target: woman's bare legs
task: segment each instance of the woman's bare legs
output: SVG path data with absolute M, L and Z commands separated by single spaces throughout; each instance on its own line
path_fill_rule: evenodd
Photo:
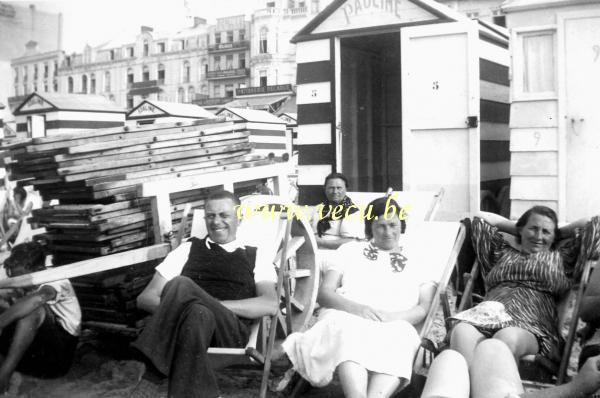
M 470 384 L 467 363 L 464 357 L 456 351 L 448 349 L 439 354 L 431 365 L 421 398 L 469 398 Z
M 397 377 L 391 375 L 379 373 L 371 373 L 368 383 L 367 396 L 369 398 L 387 398 L 391 396 L 396 390 L 400 384 L 400 379 Z
M 537 339 L 532 333 L 523 329 L 516 327 L 507 327 L 496 332 L 493 337 L 494 339 L 498 339 L 506 344 L 514 357 L 517 364 L 520 358 L 525 355 L 536 354 L 539 350 Z
M 519 395 L 523 393 L 523 389 L 517 365 L 512 352 L 506 344 L 498 339 L 487 339 L 479 344 L 475 351 L 472 366 L 470 367 L 471 385 L 471 396 L 474 398 L 504 398 L 509 394 L 514 394 Z
M 368 375 L 368 371 L 356 362 L 346 361 L 339 364 L 337 368 L 338 373 L 344 394 L 345 398 L 367 398 Z
M 454 326 L 451 332 L 450 343 L 450 348 L 460 353 L 466 360 L 468 365 L 471 365 L 475 349 L 478 344 L 485 339 L 485 336 L 481 333 L 473 326 L 467 323 L 461 322 Z

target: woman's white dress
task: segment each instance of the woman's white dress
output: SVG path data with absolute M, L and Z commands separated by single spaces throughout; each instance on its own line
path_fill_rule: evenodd
M 412 371 L 412 364 L 420 342 L 416 329 L 408 322 L 401 320 L 389 322 L 372 321 L 343 311 L 332 309 L 321 309 L 316 324 L 305 333 L 293 333 L 283 342 L 283 347 L 293 364 L 296 371 L 314 386 L 324 386 L 331 381 L 335 370 L 340 363 L 347 361 L 356 362 L 370 371 L 392 375 L 409 381 Z M 399 254 L 395 253 L 391 256 L 389 252 L 376 249 L 370 242 L 352 242 L 339 247 L 331 267 L 342 274 L 341 286 L 337 289 L 337 293 L 351 300 L 383 311 L 401 311 L 410 309 L 418 304 L 420 287 L 425 283 L 436 283 L 419 271 L 418 251 L 407 240 L 402 234 Z

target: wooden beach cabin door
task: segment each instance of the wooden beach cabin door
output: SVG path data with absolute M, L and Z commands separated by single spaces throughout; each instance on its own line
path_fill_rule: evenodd
M 437 219 L 458 219 L 479 209 L 480 158 L 479 151 L 480 140 L 478 123 L 479 113 L 479 62 L 476 50 L 478 37 L 476 25 L 468 22 L 455 22 L 401 28 L 402 111 L 403 117 L 402 139 L 403 143 L 403 190 L 428 190 L 444 188 L 445 192 L 441 207 Z
M 559 117 L 559 123 L 563 124 L 563 135 L 566 141 L 566 173 L 565 177 L 566 221 L 572 221 L 584 217 L 590 217 L 600 213 L 600 190 L 597 185 L 600 180 L 600 55 L 600 12 L 594 13 L 587 11 L 576 14 L 566 15 L 559 27 L 563 28 L 561 37 L 563 45 L 559 50 L 559 57 L 563 57 L 562 76 L 558 78 L 564 82 L 564 100 L 562 108 L 565 113 Z

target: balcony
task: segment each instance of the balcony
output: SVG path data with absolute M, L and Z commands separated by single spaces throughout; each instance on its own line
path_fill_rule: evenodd
M 148 95 L 153 93 L 157 93 L 161 91 L 158 80 L 150 80 L 146 81 L 138 82 L 131 83 L 129 92 L 128 93 L 129 96 L 142 95 Z
M 206 76 L 208 80 L 225 79 L 247 77 L 249 76 L 249 68 L 239 68 L 235 69 L 230 69 L 220 70 L 208 71 Z
M 192 101 L 192 103 L 193 103 L 200 106 L 215 106 L 224 104 L 230 102 L 234 98 L 230 97 L 217 97 L 215 98 L 197 98 Z
M 244 41 L 230 42 L 209 45 L 208 50 L 209 53 L 216 53 L 234 51 L 238 51 L 242 50 L 249 49 L 249 41 L 243 40 Z

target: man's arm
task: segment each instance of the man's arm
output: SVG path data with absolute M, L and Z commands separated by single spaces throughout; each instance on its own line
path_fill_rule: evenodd
M 47 302 L 56 298 L 57 292 L 52 286 L 44 285 L 38 290 L 24 297 L 11 306 L 0 315 L 0 330 L 3 329 L 15 321 L 27 316 L 37 309 L 43 306 Z
M 583 321 L 588 322 L 592 322 L 600 320 L 600 314 L 598 310 L 600 307 L 600 270 L 596 269 L 592 273 L 582 299 L 580 316 Z
M 334 239 L 326 239 L 315 234 L 315 239 L 317 243 L 318 248 L 325 249 L 334 250 L 338 248 L 342 245 L 349 242 L 356 241 L 356 238 L 344 237 L 338 237 Z
M 600 389 L 600 356 L 595 356 L 588 359 L 579 371 L 569 383 L 547 389 L 530 392 L 521 394 L 520 397 L 525 398 L 582 398 L 586 397 Z
M 589 218 L 583 218 L 572 222 L 559 228 L 560 234 L 560 238 L 562 239 L 570 237 L 574 235 L 575 230 L 579 228 L 583 228 L 590 220 Z
M 154 313 L 160 304 L 160 300 L 162 292 L 167 281 L 159 272 L 155 272 L 155 273 L 151 281 L 137 298 L 136 300 L 138 308 L 139 308 L 151 313 Z
M 274 283 L 269 281 L 263 281 L 259 282 L 256 282 L 256 288 L 257 296 L 252 298 L 237 300 L 227 300 L 221 301 L 221 304 L 237 315 L 241 317 L 252 319 L 256 319 L 264 316 L 273 315 L 277 312 L 279 304 L 279 300 L 276 294 L 276 288 Z

